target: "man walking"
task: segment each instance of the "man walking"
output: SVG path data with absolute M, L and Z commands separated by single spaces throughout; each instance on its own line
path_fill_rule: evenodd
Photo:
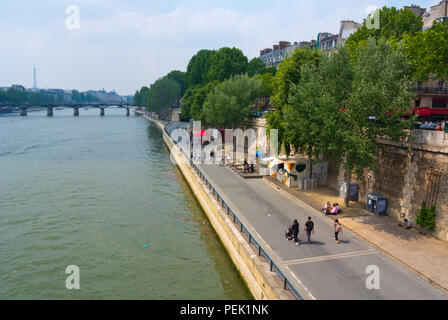
M 305 223 L 305 227 L 304 230 L 306 231 L 307 235 L 308 244 L 309 243 L 311 243 L 310 236 L 311 238 L 311 233 L 315 234 L 314 233 L 314 224 L 310 217 L 308 217 L 308 221 Z
M 336 219 L 333 225 L 335 233 L 335 239 L 337 243 L 341 243 L 340 242 L 338 238 L 339 233 L 342 232 L 342 226 L 338 219 Z

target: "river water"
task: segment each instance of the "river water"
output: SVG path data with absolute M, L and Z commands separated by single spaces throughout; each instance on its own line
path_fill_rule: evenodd
M 125 116 L 125 109 L 107 108 L 105 117 L 100 117 L 98 109 L 80 110 L 80 117 L 73 117 L 73 109 L 54 110 L 54 117 L 48 118 L 45 111 L 29 112 L 27 117 L 20 117 L 16 114 L 0 116 L 0 299 L 251 299 L 249 294 L 223 247 L 178 169 L 170 163 L 168 150 L 163 142 L 161 131 L 154 125 L 137 115 Z M 67 290 L 66 285 L 66 267 L 76 265 L 80 271 L 80 289 Z

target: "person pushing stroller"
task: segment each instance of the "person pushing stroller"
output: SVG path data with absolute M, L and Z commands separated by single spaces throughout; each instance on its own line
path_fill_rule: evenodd
M 293 240 L 293 242 L 297 245 L 299 245 L 299 241 L 298 237 L 299 231 L 299 224 L 297 220 L 295 218 L 293 225 L 289 227 L 288 231 L 286 232 L 285 237 L 289 240 Z

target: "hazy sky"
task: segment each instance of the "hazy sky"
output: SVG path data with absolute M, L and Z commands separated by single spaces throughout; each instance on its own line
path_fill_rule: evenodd
M 0 87 L 15 84 L 33 87 L 33 66 L 36 66 L 38 86 L 42 88 L 56 88 L 85 90 L 96 89 L 116 90 L 120 95 L 132 94 L 143 85 L 149 85 L 158 78 L 175 69 L 185 71 L 189 60 L 200 49 L 216 49 L 227 46 L 240 48 L 249 59 L 259 55 L 259 50 L 269 47 L 281 40 L 293 42 L 316 39 L 318 32 L 338 33 L 340 20 L 353 20 L 361 22 L 367 16 L 366 9 L 373 5 L 380 7 L 384 5 L 400 7 L 413 3 L 428 8 L 439 0 L 426 1 L 350 0 L 281 0 L 171 0 L 167 1 L 139 0 L 120 1 L 116 0 L 0 0 Z M 80 12 L 80 29 L 67 30 L 66 21 L 69 16 L 65 11 L 68 5 L 76 5 Z

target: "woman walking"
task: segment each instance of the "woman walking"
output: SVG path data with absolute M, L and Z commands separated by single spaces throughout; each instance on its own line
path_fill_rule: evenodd
M 340 242 L 338 238 L 339 233 L 342 232 L 342 226 L 338 219 L 336 219 L 333 225 L 335 234 L 335 241 L 336 239 L 337 243 L 341 243 Z

